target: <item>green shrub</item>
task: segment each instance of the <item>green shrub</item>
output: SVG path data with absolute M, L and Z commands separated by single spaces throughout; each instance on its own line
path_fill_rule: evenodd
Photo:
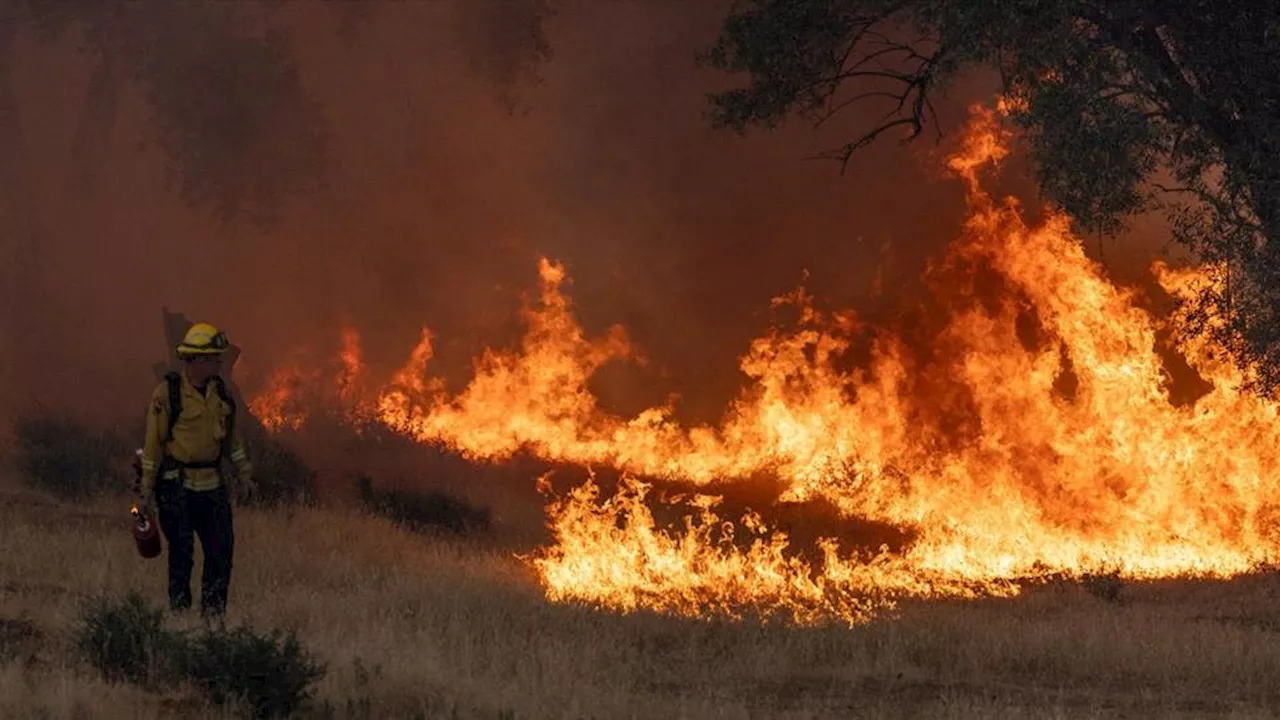
M 265 637 L 245 627 L 232 630 L 221 629 L 207 630 L 193 639 L 188 645 L 185 652 L 184 675 L 215 704 L 222 705 L 233 702 L 243 705 L 257 718 L 283 717 L 291 714 L 311 697 L 310 686 L 325 674 L 326 668 L 304 650 L 292 632 L 285 634 L 275 631 Z
M 92 600 L 74 630 L 72 642 L 74 650 L 108 681 L 126 681 L 146 686 L 162 685 L 169 678 L 181 640 L 179 636 L 163 627 L 163 611 L 153 607 L 136 592 L 130 592 L 122 601 L 101 597 Z
M 164 612 L 133 591 L 120 600 L 98 598 L 91 601 L 73 631 L 73 647 L 79 658 L 86 661 L 111 682 L 126 681 L 154 690 L 188 684 L 215 705 L 242 707 L 254 718 L 284 717 L 293 713 L 311 698 L 311 686 L 325 674 L 327 668 L 304 650 L 294 634 L 275 631 L 265 635 L 244 627 L 231 629 L 216 624 L 192 633 L 166 629 L 163 624 Z
M 67 415 L 41 412 L 33 412 L 20 416 L 14 423 L 14 459 L 16 472 L 26 485 L 64 499 L 81 500 L 104 493 L 127 488 L 129 482 L 124 473 L 129 457 L 129 446 L 120 436 L 108 430 L 95 430 Z

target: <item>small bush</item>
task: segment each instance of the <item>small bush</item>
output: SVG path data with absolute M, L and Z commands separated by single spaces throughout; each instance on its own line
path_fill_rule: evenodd
M 16 660 L 33 658 L 43 639 L 43 633 L 29 620 L 0 617 L 0 665 Z
M 361 475 L 357 480 L 357 491 L 362 503 L 368 510 L 410 530 L 421 532 L 433 528 L 442 528 L 461 535 L 488 530 L 490 526 L 490 514 L 488 508 L 477 508 L 457 498 L 439 492 L 421 493 L 394 490 L 386 491 L 375 490 L 369 476 Z
M 304 463 L 300 457 L 279 441 L 265 434 L 256 434 L 245 440 L 252 465 L 257 494 L 251 504 L 258 507 L 273 508 L 285 505 L 309 503 L 315 498 L 315 472 Z
M 294 712 L 311 697 L 311 686 L 325 674 L 327 668 L 307 653 L 292 632 L 263 635 L 247 628 L 208 627 L 192 634 L 164 628 L 164 613 L 133 591 L 121 600 L 97 598 L 87 607 L 73 633 L 73 646 L 78 656 L 97 669 L 108 682 L 126 681 L 156 690 L 188 683 L 214 704 L 244 707 L 255 718 L 284 717 Z
M 325 666 L 314 659 L 304 650 L 292 632 L 285 634 L 275 631 L 265 637 L 245 628 L 208 630 L 189 642 L 185 652 L 184 675 L 214 703 L 220 705 L 235 702 L 246 706 L 255 718 L 287 717 L 311 697 L 310 686 L 326 674 Z
M 1095 597 L 1106 602 L 1116 604 L 1124 604 L 1124 583 L 1117 573 L 1087 575 L 1083 579 L 1083 584 L 1086 590 Z
M 39 412 L 20 416 L 14 424 L 14 459 L 18 475 L 27 486 L 49 493 L 63 499 L 82 500 L 107 492 L 126 488 L 129 484 L 122 471 L 129 457 L 129 448 L 123 439 L 109 431 L 92 429 L 70 416 Z
M 73 633 L 73 648 L 108 681 L 126 681 L 146 686 L 155 686 L 166 681 L 173 665 L 174 655 L 180 644 L 180 637 L 163 627 L 163 611 L 153 607 L 136 592 L 131 592 L 122 600 L 99 598 L 93 600 L 81 618 Z

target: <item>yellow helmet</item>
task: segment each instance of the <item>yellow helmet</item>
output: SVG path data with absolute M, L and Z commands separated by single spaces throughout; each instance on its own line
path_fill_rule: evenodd
M 196 323 L 190 327 L 181 343 L 176 348 L 177 354 L 181 357 L 200 355 L 219 355 L 223 353 L 230 347 L 225 335 L 214 326 L 208 323 Z

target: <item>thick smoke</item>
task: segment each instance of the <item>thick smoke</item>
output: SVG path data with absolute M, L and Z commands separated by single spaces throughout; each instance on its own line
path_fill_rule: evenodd
M 151 385 L 150 364 L 162 358 L 161 306 L 223 325 L 245 352 L 237 373 L 263 373 L 305 347 L 320 358 L 336 350 L 342 325 L 360 329 L 371 371 L 387 373 L 405 358 L 424 323 L 438 333 L 440 366 L 459 384 L 482 347 L 514 341 L 520 296 L 536 289 L 536 259 L 544 254 L 567 264 L 574 301 L 589 332 L 621 322 L 651 361 L 646 368 L 606 377 L 603 394 L 624 413 L 678 391 L 690 420 L 713 420 L 740 382 L 735 363 L 750 338 L 769 325 L 768 300 L 802 282 L 827 302 L 886 316 L 910 301 L 925 259 L 954 237 L 963 211 L 962 190 L 936 170 L 940 151 L 928 137 L 905 149 L 888 140 L 861 151 L 843 176 L 833 164 L 803 159 L 837 142 L 849 126 L 835 123 L 818 133 L 799 121 L 771 135 L 714 133 L 705 118 L 705 93 L 734 81 L 696 66 L 695 52 L 712 42 L 728 3 L 615 3 L 522 1 L 479 3 L 299 3 L 250 7 L 249 17 L 286 28 L 301 84 L 317 107 L 324 135 L 323 166 L 305 166 L 307 195 L 284 195 L 275 224 L 222 223 L 216 212 L 190 205 L 170 184 L 145 85 L 121 81 L 108 130 L 76 138 L 78 122 L 94 92 L 95 55 L 81 51 L 84 24 L 48 42 L 20 20 L 0 26 L 6 78 L 0 84 L 0 165 L 9 199 L 4 219 L 4 329 L 0 402 L 12 408 L 33 398 L 104 418 L 134 416 Z M 943 117 L 957 130 L 965 105 L 993 88 L 979 78 L 942 100 Z M 144 43 L 208 10 L 184 4 L 128 42 Z M 76 142 L 95 167 L 91 191 L 76 178 Z M 202 103 L 239 101 L 211 85 Z M 285 114 L 301 133 L 319 132 L 306 117 Z M 200 97 L 202 78 L 185 90 Z

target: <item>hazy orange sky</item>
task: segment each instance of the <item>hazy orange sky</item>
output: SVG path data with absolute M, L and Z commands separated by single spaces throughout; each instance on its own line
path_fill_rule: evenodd
M 768 300 L 797 286 L 807 269 L 809 288 L 826 303 L 855 306 L 872 316 L 911 301 L 923 260 L 955 236 L 963 210 L 961 186 L 943 175 L 932 135 L 905 149 L 889 139 L 860 152 L 843 176 L 832 163 L 803 160 L 860 127 L 852 114 L 818 132 L 799 120 L 776 132 L 739 136 L 709 127 L 704 94 L 735 80 L 695 66 L 695 52 L 713 42 L 728 2 L 557 2 L 546 29 L 553 57 L 535 66 L 539 81 L 503 85 L 527 48 L 484 3 L 377 3 L 344 37 L 335 3 L 276 5 L 273 18 L 292 29 L 305 85 L 321 103 L 331 142 L 328 190 L 288 207 L 279 225 L 265 232 L 237 226 L 221 234 L 209 213 L 189 208 L 166 187 L 162 156 L 148 145 L 147 109 L 136 87 L 126 86 L 95 191 L 87 196 L 68 189 L 69 154 L 91 67 L 71 36 L 43 45 L 24 32 L 17 39 L 9 74 L 18 107 L 27 197 L 42 232 L 34 269 L 15 274 L 39 299 L 39 307 L 5 310 L 39 318 L 40 337 L 7 337 L 1 401 L 17 402 L 32 394 L 101 413 L 133 412 L 151 388 L 150 364 L 162 358 L 161 306 L 220 324 L 245 351 L 244 372 L 265 370 L 301 346 L 330 353 L 345 322 L 361 330 L 373 370 L 388 371 L 404 359 L 425 323 L 438 332 L 440 365 L 459 383 L 480 347 L 514 340 L 520 294 L 535 291 L 538 256 L 564 261 L 573 280 L 569 291 L 589 332 L 622 322 L 650 360 L 663 392 L 680 391 L 693 416 L 714 416 L 739 382 L 735 359 L 769 323 Z M 978 78 L 955 88 L 940 102 L 947 131 L 958 131 L 965 105 L 992 89 Z M 20 237 L 10 228 L 3 238 L 10 259 Z M 1153 243 L 1144 240 L 1127 258 L 1142 258 Z M 1114 263 L 1125 246 L 1107 245 Z

